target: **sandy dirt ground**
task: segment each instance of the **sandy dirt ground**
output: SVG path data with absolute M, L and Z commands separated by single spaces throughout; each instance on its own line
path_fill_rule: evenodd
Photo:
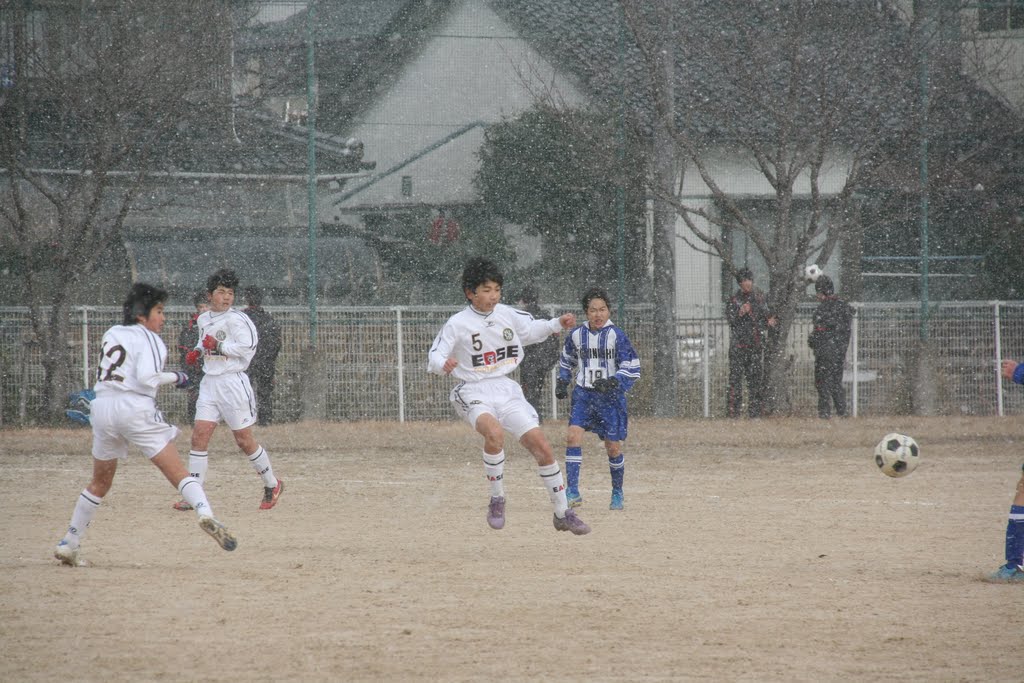
M 140 454 L 125 461 L 83 544 L 84 568 L 61 567 L 51 553 L 92 470 L 87 429 L 0 431 L 0 681 L 405 681 L 409 680 L 612 681 L 1024 681 L 1024 585 L 994 585 L 981 580 L 1001 564 L 1007 514 L 1024 456 L 1024 426 L 1019 419 L 891 418 L 826 422 L 794 419 L 725 422 L 634 420 L 626 450 L 626 510 L 609 511 L 609 473 L 597 439 L 585 442 L 581 515 L 594 529 L 587 537 L 555 532 L 549 504 L 530 456 L 518 445 L 507 447 L 507 527 L 493 532 L 484 521 L 487 495 L 477 436 L 460 423 L 281 425 L 257 431 L 287 489 L 274 510 L 258 511 L 261 483 L 221 427 L 213 440 L 208 493 L 215 512 L 239 537 L 238 551 L 225 553 L 197 528 L 194 515 L 171 510 L 177 493 Z M 923 447 L 922 465 L 909 478 L 887 479 L 873 465 L 872 447 L 888 430 L 912 434 Z M 561 460 L 562 425 L 543 426 Z M 187 453 L 187 428 L 177 444 Z

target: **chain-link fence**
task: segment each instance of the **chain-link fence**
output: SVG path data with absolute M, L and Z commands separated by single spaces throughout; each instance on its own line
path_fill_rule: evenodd
M 926 376 L 931 409 L 941 414 L 1000 415 L 1024 413 L 1024 390 L 1001 381 L 997 367 L 1002 356 L 1024 360 L 1024 302 L 947 303 L 930 308 L 926 325 L 929 354 L 921 354 L 922 323 L 920 306 L 905 304 L 858 304 L 843 378 L 853 415 L 908 414 L 924 401 L 915 393 Z M 329 420 L 444 420 L 453 418 L 446 398 L 452 381 L 425 372 L 426 354 L 437 331 L 456 307 L 327 307 L 318 310 L 317 334 L 327 386 L 326 415 Z M 677 352 L 678 412 L 685 417 L 724 417 L 728 375 L 729 326 L 718 306 L 708 306 L 704 317 L 677 321 Z M 39 348 L 32 340 L 27 308 L 0 308 L 0 418 L 4 425 L 31 425 L 41 406 L 43 371 Z M 276 367 L 275 420 L 299 420 L 308 379 L 303 373 L 303 354 L 309 339 L 309 310 L 293 307 L 270 308 L 283 330 L 283 348 Z M 816 415 L 812 354 L 806 343 L 813 306 L 802 307 L 789 332 L 785 356 L 790 369 L 787 395 L 778 398 L 785 411 L 797 415 Z M 84 387 L 92 384 L 100 338 L 107 327 L 120 322 L 120 308 L 75 308 L 75 326 L 70 338 L 74 371 Z M 644 374 L 631 393 L 631 411 L 635 416 L 655 413 L 652 358 L 655 337 L 653 311 L 647 306 L 627 310 L 623 325 L 641 356 Z M 170 350 L 168 367 L 177 367 L 176 338 L 192 311 L 184 307 L 170 307 L 163 336 Z M 161 408 L 173 419 L 181 422 L 185 414 L 185 395 L 165 388 L 160 395 Z M 567 405 L 554 400 L 552 381 L 541 413 L 548 418 L 564 416 Z M 575 307 L 545 306 L 552 315 Z

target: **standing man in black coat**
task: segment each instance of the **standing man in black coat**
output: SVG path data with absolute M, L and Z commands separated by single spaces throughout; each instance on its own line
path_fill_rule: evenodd
M 187 389 L 187 421 L 190 425 L 195 422 L 196 406 L 199 393 L 199 385 L 203 375 L 202 365 L 189 366 L 186 361 L 187 354 L 198 346 L 199 338 L 199 328 L 196 321 L 199 315 L 210 308 L 206 290 L 199 290 L 194 294 L 192 302 L 195 308 L 194 312 L 179 332 L 177 346 L 181 368 L 188 368 L 191 380 Z
M 847 416 L 845 390 L 842 384 L 843 368 L 852 329 L 853 308 L 834 294 L 834 284 L 828 276 L 821 275 L 814 284 L 819 304 L 813 315 L 812 323 L 813 327 L 807 341 L 815 356 L 815 384 L 818 394 L 818 414 L 820 418 L 830 419 L 833 403 L 836 414 L 841 417 Z
M 258 343 L 256 351 L 249 365 L 247 373 L 255 389 L 257 400 L 257 424 L 264 427 L 273 421 L 273 396 L 276 361 L 282 345 L 282 337 L 280 327 L 270 314 L 262 308 L 262 292 L 258 287 L 250 286 L 245 289 L 244 295 L 247 306 L 243 311 L 251 320 L 257 331 Z
M 531 346 L 530 351 L 520 364 L 520 383 L 526 399 L 538 413 L 538 422 L 542 421 L 541 417 L 545 379 L 551 374 L 551 370 L 558 361 L 561 347 L 558 333 L 550 336 L 544 341 Z M 546 317 L 540 307 L 538 293 L 533 285 L 527 284 L 517 298 L 516 307 L 529 313 L 536 318 Z
M 776 326 L 776 318 L 770 313 L 764 294 L 754 288 L 752 271 L 742 267 L 735 275 L 740 288 L 729 300 L 727 306 L 727 316 L 730 326 L 729 377 L 727 411 L 730 418 L 739 418 L 743 397 L 743 385 L 745 380 L 748 392 L 747 408 L 750 418 L 761 417 L 763 394 L 763 356 L 768 328 Z

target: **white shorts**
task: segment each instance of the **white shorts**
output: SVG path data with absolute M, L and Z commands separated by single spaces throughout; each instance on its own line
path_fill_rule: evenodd
M 196 407 L 196 420 L 202 420 L 216 423 L 223 420 L 233 432 L 253 425 L 257 422 L 256 401 L 248 376 L 243 372 L 221 375 L 205 375 L 201 381 Z
M 139 394 L 126 392 L 100 394 L 91 402 L 90 419 L 93 436 L 92 456 L 98 460 L 111 460 L 125 458 L 128 453 L 128 444 L 135 444 L 147 458 L 153 458 L 178 436 L 180 430 L 167 422 L 153 398 Z
M 520 385 L 509 377 L 499 377 L 475 382 L 461 382 L 453 388 L 450 394 L 450 400 L 457 414 L 475 428 L 475 424 L 480 415 L 487 414 L 494 416 L 505 430 L 509 432 L 518 440 L 527 432 L 539 426 L 539 419 L 536 411 L 525 398 Z

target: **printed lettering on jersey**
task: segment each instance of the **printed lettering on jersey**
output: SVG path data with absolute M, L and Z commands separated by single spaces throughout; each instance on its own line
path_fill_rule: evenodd
M 518 357 L 519 345 L 513 345 L 478 354 L 471 355 L 471 360 L 473 368 L 489 368 L 500 363 L 511 362 L 515 362 Z

